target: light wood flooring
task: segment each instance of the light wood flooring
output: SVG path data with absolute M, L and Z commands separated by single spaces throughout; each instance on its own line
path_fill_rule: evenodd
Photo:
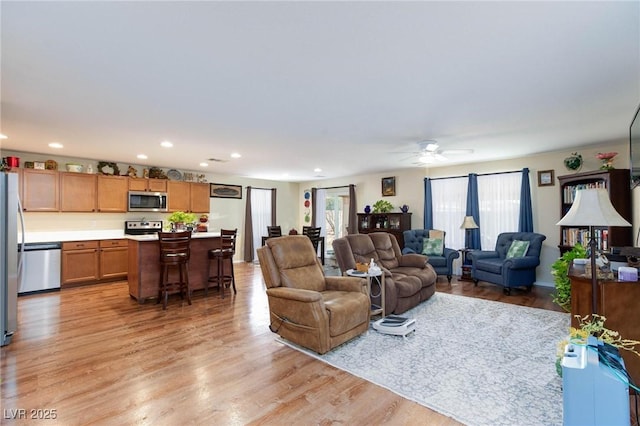
M 398 396 L 387 390 L 332 367 L 277 342 L 268 328 L 268 306 L 259 266 L 236 264 L 238 294 L 221 299 L 216 289 L 206 299 L 201 292 L 195 293 L 191 307 L 173 295 L 165 312 L 154 300 L 141 305 L 129 297 L 126 281 L 66 289 L 59 292 L 19 297 L 19 328 L 11 344 L 2 348 L 1 376 L 2 424 L 34 424 L 34 418 L 48 416 L 57 418 L 36 423 L 72 425 L 96 424 L 117 425 L 133 424 L 142 425 L 346 424 L 350 425 L 395 424 L 457 425 L 453 420 Z M 438 277 L 437 291 L 560 311 L 551 301 L 550 289 L 536 288 L 530 293 L 516 291 L 505 297 L 499 287 L 482 283 L 476 288 L 472 282 L 457 282 L 449 285 L 444 277 Z

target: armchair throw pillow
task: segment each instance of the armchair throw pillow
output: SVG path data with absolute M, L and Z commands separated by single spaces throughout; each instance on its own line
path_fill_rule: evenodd
M 423 249 L 422 254 L 429 256 L 442 256 L 444 247 L 443 240 L 438 238 L 423 238 Z
M 506 255 L 506 258 L 515 258 L 524 257 L 529 247 L 530 241 L 513 240 L 511 245 Z

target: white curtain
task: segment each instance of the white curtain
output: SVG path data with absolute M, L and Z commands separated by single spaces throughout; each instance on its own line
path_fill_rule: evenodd
M 321 236 L 326 236 L 327 232 L 326 227 L 326 204 L 327 190 L 321 188 L 316 190 L 316 205 L 313 210 L 317 213 L 315 216 L 315 226 L 321 228 Z
M 253 258 L 256 262 L 258 260 L 256 249 L 262 246 L 262 236 L 266 234 L 267 226 L 271 226 L 271 198 L 272 190 L 258 189 L 252 188 L 251 193 L 251 213 L 253 232 L 253 245 L 254 249 Z
M 494 250 L 496 241 L 498 235 L 503 232 L 518 232 L 518 227 L 522 173 L 504 173 L 500 174 L 478 175 L 478 195 L 480 207 L 480 225 L 481 247 L 485 250 Z
M 465 238 L 464 231 L 460 227 L 466 214 L 466 205 L 468 177 L 459 177 L 461 178 L 438 179 L 431 180 L 431 185 L 433 213 L 433 228 L 446 231 L 445 240 L 445 247 L 455 249 L 461 249 L 465 247 Z M 454 274 L 461 275 L 460 267 L 461 263 L 460 256 L 453 264 L 454 270 Z

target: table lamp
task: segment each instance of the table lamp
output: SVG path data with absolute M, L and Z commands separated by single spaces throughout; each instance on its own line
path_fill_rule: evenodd
M 596 254 L 597 244 L 595 238 L 594 227 L 598 226 L 602 227 L 619 226 L 632 226 L 629 222 L 622 217 L 615 209 L 611 203 L 608 192 L 602 188 L 584 189 L 577 191 L 575 200 L 568 212 L 556 225 L 561 226 L 589 226 L 589 244 L 591 271 L 592 297 L 592 313 L 597 315 L 597 281 Z
M 473 216 L 465 216 L 461 225 L 459 229 L 464 229 L 466 233 L 465 236 L 465 248 L 463 252 L 462 264 L 464 265 L 466 261 L 466 253 L 468 250 L 468 246 L 470 239 L 470 234 L 472 229 L 478 229 L 479 227 L 474 220 Z

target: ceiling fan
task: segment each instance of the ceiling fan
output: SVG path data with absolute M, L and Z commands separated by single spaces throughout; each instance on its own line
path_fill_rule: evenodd
M 413 163 L 418 165 L 425 164 L 430 164 L 432 163 L 448 161 L 447 155 L 469 154 L 473 153 L 473 149 L 441 149 L 438 143 L 434 140 L 425 140 L 418 143 L 419 150 L 412 153 L 414 157 L 417 156 L 417 162 Z

